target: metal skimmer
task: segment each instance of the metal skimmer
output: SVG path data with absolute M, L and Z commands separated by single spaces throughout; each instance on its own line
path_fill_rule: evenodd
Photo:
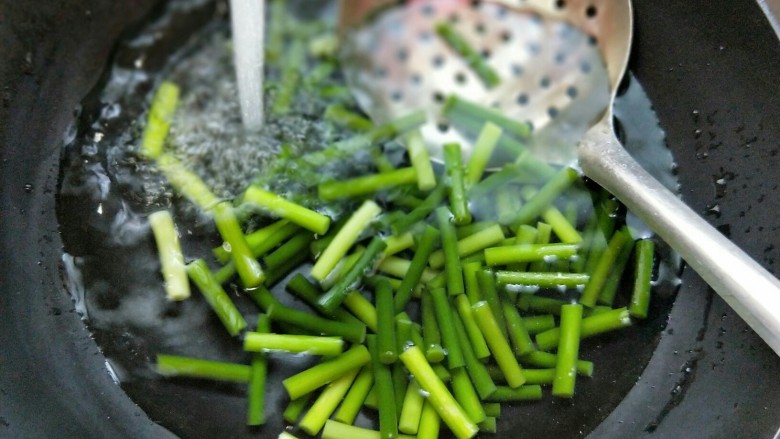
M 483 105 L 495 107 L 507 116 L 532 123 L 533 133 L 529 146 L 537 156 L 552 162 L 579 166 L 583 173 L 610 191 L 682 256 L 685 261 L 780 355 L 780 282 L 692 210 L 641 167 L 621 146 L 614 133 L 612 105 L 627 64 L 632 38 L 632 12 L 630 0 L 527 0 L 476 2 L 463 0 L 409 1 L 402 4 L 385 0 L 344 0 L 339 24 L 344 35 L 343 59 L 346 77 L 363 109 L 378 123 L 424 108 L 432 121 L 422 129 L 433 158 L 441 158 L 441 143 L 455 141 L 470 145 L 440 118 L 442 101 L 453 93 Z M 501 77 L 500 85 L 490 90 L 481 83 L 462 59 L 435 34 L 436 23 L 449 20 L 472 47 L 476 48 Z
M 442 102 L 451 94 L 494 108 L 517 120 L 528 122 L 535 133 L 531 147 L 537 155 L 555 163 L 572 163 L 577 156 L 573 147 L 609 104 L 611 76 L 616 84 L 623 72 L 607 72 L 598 42 L 609 37 L 604 32 L 616 11 L 607 7 L 601 11 L 597 2 L 527 1 L 506 2 L 436 1 L 412 1 L 400 7 L 392 7 L 392 2 L 347 2 L 342 10 L 341 24 L 346 27 L 357 26 L 345 41 L 343 55 L 347 78 L 360 104 L 375 121 L 384 122 L 421 108 L 428 112 L 430 122 L 421 129 L 433 156 L 439 157 L 442 143 L 457 142 L 468 146 L 462 134 L 445 123 L 440 116 Z M 449 22 L 468 43 L 477 50 L 502 79 L 497 86 L 488 89 L 466 63 L 434 30 L 439 22 Z M 367 26 L 359 25 L 376 12 L 376 18 Z

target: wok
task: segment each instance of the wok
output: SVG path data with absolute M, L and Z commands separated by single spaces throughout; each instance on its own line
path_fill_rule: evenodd
M 172 433 L 151 420 L 110 378 L 103 358 L 63 288 L 60 271 L 62 247 L 54 208 L 61 146 L 74 131 L 74 107 L 98 82 L 117 39 L 159 11 L 158 0 L 42 2 L 17 2 L 2 0 L 0 4 L 0 44 L 3 54 L 0 70 L 0 309 L 0 438 L 71 437 L 75 438 L 174 437 Z M 752 0 L 712 1 L 636 0 L 636 39 L 630 67 L 651 98 L 677 163 L 683 199 L 775 274 L 780 267 L 780 226 L 778 222 L 780 175 L 776 170 L 780 162 L 780 43 L 758 4 Z M 611 414 L 595 413 L 591 416 L 602 420 L 589 437 L 724 437 L 774 438 L 780 426 L 780 360 L 691 270 L 684 270 L 682 285 L 667 321 L 657 329 L 658 347 L 634 386 Z M 217 403 L 210 413 L 192 413 L 184 400 L 181 416 L 210 416 L 218 425 L 221 413 Z M 211 5 L 191 11 L 194 19 L 205 21 L 212 17 Z M 557 431 L 551 422 L 550 434 L 580 436 L 588 431 Z M 225 437 L 245 433 L 216 428 Z

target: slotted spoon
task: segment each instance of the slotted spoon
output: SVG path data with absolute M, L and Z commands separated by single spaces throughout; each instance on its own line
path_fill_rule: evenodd
M 578 167 L 583 173 L 612 193 L 664 240 L 780 355 L 780 282 L 691 209 L 639 165 L 621 145 L 614 132 L 612 106 L 629 58 L 633 28 L 631 0 L 529 0 L 478 2 L 464 0 L 408 1 L 400 6 L 389 0 L 342 1 L 340 28 L 344 35 L 343 56 L 345 75 L 362 109 L 377 122 L 385 122 L 418 109 L 426 109 L 430 121 L 421 129 L 433 158 L 440 159 L 442 143 L 455 141 L 468 146 L 458 131 L 444 123 L 440 116 L 442 104 L 450 93 L 498 110 L 511 118 L 528 123 L 534 132 L 529 146 L 534 154 L 550 162 Z M 489 89 L 459 56 L 436 34 L 435 26 L 448 21 L 501 77 L 501 84 Z

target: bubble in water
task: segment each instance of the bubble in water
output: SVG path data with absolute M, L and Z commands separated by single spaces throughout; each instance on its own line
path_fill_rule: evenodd
M 110 103 L 103 107 L 101 111 L 101 118 L 107 120 L 116 119 L 121 113 L 121 105 L 118 103 Z
M 122 200 L 121 207 L 115 215 L 110 227 L 111 232 L 110 234 L 112 241 L 119 245 L 126 246 L 136 245 L 147 237 L 148 223 L 142 219 L 139 215 L 135 213 L 125 201 Z
M 82 153 L 86 156 L 93 156 L 98 154 L 99 150 L 97 143 L 93 143 L 89 142 L 91 143 L 85 143 L 82 147 Z

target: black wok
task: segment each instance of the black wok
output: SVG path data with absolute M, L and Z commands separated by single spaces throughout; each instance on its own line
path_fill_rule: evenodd
M 154 0 L 111 1 L 87 0 L 57 2 L 1 0 L 0 7 L 0 223 L 0 438 L 161 438 L 174 436 L 149 419 L 108 376 L 103 358 L 63 288 L 60 273 L 62 248 L 55 212 L 55 197 L 61 146 L 74 122 L 74 107 L 94 87 L 107 64 L 116 40 L 125 32 L 130 32 L 159 7 Z M 636 38 L 631 67 L 651 97 L 678 165 L 683 199 L 708 219 L 767 268 L 777 273 L 780 256 L 780 172 L 780 42 L 754 0 L 710 1 L 636 0 Z M 602 420 L 591 437 L 619 437 L 772 438 L 780 427 L 780 360 L 693 272 L 687 269 L 677 298 L 654 355 L 632 389 L 611 414 L 592 414 Z M 210 18 L 209 7 L 193 12 L 200 21 Z M 552 424 L 550 435 L 573 436 L 577 431 L 557 432 Z M 214 421 L 219 423 L 219 408 L 213 408 Z M 725 188 L 715 182 L 721 176 L 727 180 Z

